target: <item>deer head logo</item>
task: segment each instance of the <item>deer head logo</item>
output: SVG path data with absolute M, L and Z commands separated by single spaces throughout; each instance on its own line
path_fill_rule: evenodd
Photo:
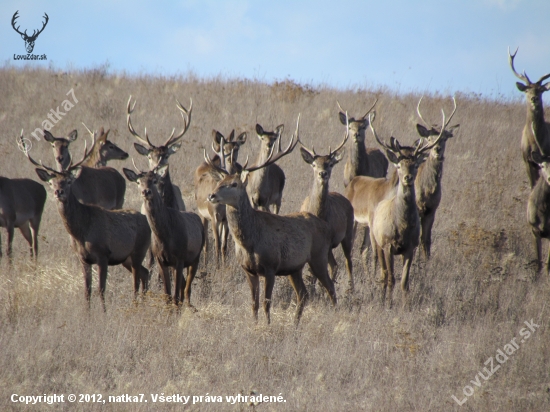
M 35 41 L 39 34 L 43 31 L 47 24 L 49 19 L 48 15 L 45 12 L 44 16 L 45 20 L 42 27 L 39 31 L 34 30 L 32 35 L 30 36 L 27 35 L 27 30 L 24 32 L 19 31 L 19 26 L 15 27 L 16 21 L 18 17 L 18 11 L 16 11 L 12 18 L 12 26 L 17 33 L 19 33 L 25 42 L 25 46 L 28 53 L 32 53 L 34 48 Z

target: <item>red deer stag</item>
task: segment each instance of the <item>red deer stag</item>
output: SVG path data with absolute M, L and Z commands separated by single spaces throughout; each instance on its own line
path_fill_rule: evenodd
M 26 153 L 29 160 L 37 167 L 36 172 L 41 180 L 49 184 L 57 201 L 58 210 L 64 225 L 72 240 L 72 246 L 82 265 L 85 282 L 85 295 L 89 305 L 90 303 L 92 280 L 92 265 L 96 263 L 98 267 L 99 281 L 99 290 L 103 308 L 106 309 L 104 296 L 109 265 L 122 265 L 133 274 L 135 296 L 139 291 L 140 281 L 142 286 L 142 291 L 147 291 L 148 270 L 141 265 L 150 244 L 151 232 L 145 216 L 133 210 L 107 210 L 101 207 L 80 203 L 74 194 L 74 183 L 85 169 L 82 165 L 94 150 L 94 141 L 91 150 L 85 152 L 81 161 L 75 164 L 71 162 L 67 168 L 60 172 L 36 162 Z
M 193 308 L 190 302 L 191 290 L 191 285 L 197 271 L 204 242 L 203 228 L 199 216 L 192 212 L 186 212 L 171 208 L 165 205 L 157 187 L 163 175 L 167 173 L 168 165 L 162 165 L 151 171 L 137 174 L 131 170 L 124 168 L 123 172 L 130 181 L 137 183 L 140 193 L 143 198 L 146 216 L 152 231 L 151 249 L 156 260 L 163 273 L 163 282 L 166 295 L 171 296 L 171 285 L 169 268 L 173 268 L 176 274 L 175 279 L 174 304 L 179 305 L 180 299 L 180 290 L 187 306 Z M 183 268 L 187 268 L 187 277 L 183 278 Z
M 431 245 L 431 234 L 436 212 L 441 200 L 442 192 L 442 184 L 443 164 L 446 145 L 447 140 L 453 137 L 453 133 L 459 126 L 458 124 L 447 128 L 447 125 L 443 125 L 444 132 L 435 145 L 431 149 L 426 160 L 419 167 L 415 181 L 416 202 L 418 208 L 421 225 L 421 248 L 426 259 L 430 259 Z M 420 112 L 420 108 L 421 98 L 418 103 L 417 108 L 417 113 L 420 119 L 427 127 L 417 123 L 417 130 L 421 137 L 426 139 L 428 143 L 432 143 L 441 133 L 441 128 L 437 125 L 430 125 L 423 118 Z M 446 123 L 449 124 L 457 109 L 455 97 L 453 97 L 454 109 Z
M 208 221 L 212 222 L 212 230 L 214 238 L 216 259 L 216 263 L 219 267 L 220 254 L 224 264 L 227 253 L 227 246 L 229 231 L 227 225 L 226 212 L 226 208 L 224 204 L 214 204 L 208 201 L 208 196 L 216 187 L 222 178 L 215 168 L 210 165 L 205 161 L 196 170 L 194 175 L 195 193 L 195 198 L 199 214 L 203 223 L 205 241 L 204 248 L 204 261 L 206 267 L 207 261 L 208 237 Z M 235 173 L 235 166 L 237 162 L 239 150 L 240 146 L 246 142 L 247 135 L 245 131 L 235 138 L 235 132 L 233 129 L 227 141 L 220 132 L 212 130 L 213 139 L 212 148 L 216 154 L 211 161 L 219 168 L 223 160 L 224 167 L 229 174 Z
M 550 73 L 543 76 L 536 82 L 531 82 L 524 70 L 523 74 L 518 73 L 514 67 L 514 59 L 517 53 L 517 48 L 515 54 L 511 54 L 508 48 L 509 63 L 513 73 L 523 82 L 516 82 L 516 86 L 521 92 L 525 93 L 527 104 L 527 111 L 526 122 L 522 134 L 521 147 L 523 158 L 527 171 L 531 188 L 533 188 L 539 176 L 539 166 L 536 161 L 532 158 L 532 153 L 536 152 L 543 155 L 540 151 L 539 147 L 543 149 L 545 153 L 550 153 L 550 124 L 545 121 L 542 94 L 550 89 L 550 81 L 542 85 L 543 81 L 550 77 Z
M 8 238 L 7 256 L 11 258 L 12 252 L 12 244 L 14 236 L 14 228 L 19 228 L 22 234 L 29 244 L 31 257 L 37 257 L 38 251 L 38 233 L 44 206 L 47 195 L 44 187 L 40 184 L 30 179 L 11 179 L 4 177 L 0 177 L 0 227 L 7 228 Z M 0 258 L 2 256 L 1 240 L 0 242 Z M 23 130 L 20 138 L 22 142 Z
M 225 176 L 207 199 L 214 204 L 221 203 L 226 205 L 228 225 L 235 242 L 236 258 L 246 273 L 252 295 L 252 307 L 254 318 L 258 320 L 259 298 L 259 277 L 265 277 L 265 298 L 263 306 L 269 324 L 272 293 L 276 276 L 288 276 L 297 296 L 296 323 L 300 318 L 308 295 L 302 277 L 302 270 L 305 264 L 309 263 L 313 273 L 327 290 L 333 303 L 336 304 L 334 285 L 328 274 L 327 267 L 331 236 L 328 224 L 310 213 L 304 212 L 281 216 L 253 209 L 246 191 L 248 173 L 273 163 L 293 150 L 299 139 L 298 131 L 299 117 L 296 132 L 292 137 L 287 148 L 274 154 L 275 145 L 264 163 L 251 167 L 245 165 L 233 174 L 228 174 L 223 164 L 219 167 L 209 160 L 205 151 L 205 158 L 212 167 Z
M 339 193 L 329 191 L 329 185 L 332 169 L 343 157 L 344 147 L 349 135 L 349 129 L 346 129 L 346 133 L 342 142 L 333 152 L 329 147 L 329 155 L 320 155 L 315 152 L 314 147 L 310 150 L 302 144 L 301 153 L 303 160 L 312 166 L 314 173 L 313 185 L 309 196 L 305 198 L 301 208 L 301 212 L 309 212 L 327 222 L 331 230 L 331 248 L 335 248 L 341 243 L 346 261 L 346 269 L 348 277 L 348 291 L 353 291 L 354 285 L 352 271 L 352 258 L 354 215 L 352 206 L 348 199 Z M 337 264 L 331 249 L 328 258 L 332 280 L 336 282 L 337 274 Z
M 125 180 L 116 169 L 104 166 L 109 159 L 126 159 L 129 155 L 107 139 L 109 131 L 105 132 L 102 128 L 90 155 L 82 165 L 79 175 L 73 185 L 73 193 L 80 202 L 91 205 L 97 205 L 109 210 L 122 208 L 124 201 L 126 186 Z M 67 169 L 71 162 L 71 156 L 69 150 L 70 143 L 76 140 L 78 131 L 74 130 L 66 137 L 55 137 L 48 131 L 44 130 L 44 138 L 51 144 L 59 172 Z
M 285 184 L 285 175 L 282 169 L 276 164 L 272 164 L 250 174 L 247 189 L 250 199 L 254 208 L 265 211 L 270 211 L 270 205 L 273 205 L 275 214 L 279 214 L 282 198 L 282 194 Z M 261 125 L 256 124 L 256 133 L 261 142 L 260 152 L 256 164 L 262 164 L 269 155 L 275 142 L 280 138 L 284 128 L 282 124 L 277 126 L 273 132 L 265 131 Z
M 398 178 L 397 189 L 389 196 L 380 201 L 374 211 L 370 225 L 374 249 L 377 253 L 381 268 L 381 275 L 380 280 L 383 284 L 382 300 L 385 300 L 387 286 L 389 289 L 389 296 L 390 308 L 392 301 L 392 294 L 395 281 L 393 261 L 395 255 L 403 255 L 403 269 L 401 281 L 401 288 L 406 294 L 409 290 L 409 278 L 410 268 L 415 250 L 419 246 L 420 226 L 420 220 L 416 204 L 415 185 L 415 180 L 419 166 L 425 159 L 427 152 L 437 144 L 444 134 L 447 123 L 442 109 L 443 121 L 439 136 L 431 142 L 425 143 L 423 138 L 418 141 L 414 147 L 404 147 L 399 144 L 398 140 L 392 137 L 391 146 L 379 140 L 371 121 L 370 127 L 376 139 L 385 150 L 389 160 L 396 165 Z
M 148 158 L 149 166 L 151 170 L 159 166 L 167 165 L 169 157 L 180 149 L 182 144 L 181 139 L 190 127 L 192 110 L 192 100 L 190 100 L 190 108 L 186 109 L 177 99 L 177 106 L 184 122 L 184 126 L 182 130 L 178 135 L 174 136 L 175 128 L 173 129 L 171 134 L 164 144 L 160 146 L 156 146 L 152 144 L 145 129 L 145 139 L 142 138 L 135 130 L 131 122 L 131 115 L 135 108 L 136 102 L 131 106 L 132 95 L 127 102 L 127 126 L 130 132 L 141 144 L 134 142 L 134 147 L 138 153 Z M 161 195 L 165 205 L 178 210 L 186 211 L 180 188 L 171 182 L 169 170 L 168 170 L 161 180 L 161 187 L 162 191 Z

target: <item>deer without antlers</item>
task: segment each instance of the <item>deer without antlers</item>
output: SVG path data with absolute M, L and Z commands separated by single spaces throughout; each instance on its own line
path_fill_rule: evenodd
M 416 202 L 419 214 L 421 226 L 421 248 L 426 259 L 429 259 L 431 250 L 431 234 L 436 212 L 441 200 L 442 192 L 441 182 L 442 178 L 444 156 L 447 140 L 453 137 L 453 133 L 459 126 L 458 124 L 450 127 L 446 125 L 439 126 L 430 124 L 424 120 L 420 112 L 421 97 L 418 103 L 417 108 L 417 113 L 420 119 L 425 125 L 417 124 L 417 130 L 421 138 L 426 139 L 428 143 L 433 143 L 435 139 L 438 139 L 437 143 L 433 145 L 425 161 L 419 166 L 415 182 Z M 456 111 L 457 106 L 455 98 L 453 97 L 454 108 L 446 123 L 449 124 Z M 445 131 L 441 134 L 442 128 Z
M 127 126 L 130 132 L 140 143 L 134 143 L 135 150 L 140 154 L 147 157 L 149 162 L 149 166 L 151 170 L 159 166 L 167 165 L 169 157 L 180 149 L 182 144 L 181 140 L 190 127 L 193 104 L 190 98 L 190 109 L 186 109 L 178 100 L 176 105 L 181 115 L 185 125 L 179 134 L 175 135 L 175 127 L 163 145 L 156 146 L 150 142 L 146 127 L 144 132 L 145 138 L 144 140 L 135 130 L 131 122 L 131 115 L 134 111 L 136 102 L 131 106 L 132 95 L 130 97 L 127 104 Z M 179 187 L 171 182 L 169 170 L 166 173 L 161 179 L 163 190 L 161 195 L 165 204 L 169 207 L 182 211 L 186 210 Z
M 127 158 L 128 154 L 107 139 L 110 129 L 105 132 L 102 127 L 99 133 L 93 133 L 85 126 L 95 140 L 88 157 L 82 163 L 79 176 L 74 182 L 72 192 L 80 202 L 92 205 L 97 205 L 109 210 L 122 208 L 124 201 L 126 186 L 125 180 L 115 168 L 105 166 L 108 160 L 118 159 L 123 160 Z M 59 171 L 65 171 L 71 164 L 71 157 L 68 146 L 78 138 L 77 129 L 70 132 L 67 137 L 54 137 L 49 131 L 44 130 L 44 139 L 51 144 Z
M 533 188 L 539 176 L 539 166 L 536 161 L 532 158 L 532 153 L 536 152 L 543 155 L 539 148 L 543 149 L 545 153 L 550 153 L 550 124 L 545 121 L 542 94 L 550 89 L 550 82 L 543 84 L 546 79 L 550 78 L 550 73 L 543 76 L 536 82 L 532 82 L 527 75 L 525 71 L 522 74 L 518 73 L 514 67 L 514 59 L 517 53 L 517 49 L 512 55 L 508 49 L 509 64 L 515 76 L 523 82 L 516 82 L 517 89 L 526 94 L 527 110 L 526 122 L 522 134 L 521 147 L 523 158 L 527 171 L 531 188 Z
M 250 174 L 247 189 L 250 199 L 254 208 L 265 211 L 270 211 L 270 205 L 273 205 L 275 214 L 279 214 L 282 198 L 282 194 L 285 184 L 285 175 L 282 169 L 276 164 L 272 164 L 264 168 L 261 168 Z M 256 124 L 256 133 L 261 142 L 260 152 L 256 164 L 263 164 L 269 155 L 274 144 L 279 141 L 284 128 L 282 124 L 276 127 L 274 131 L 265 131 L 261 125 Z
M 331 249 L 341 244 L 346 260 L 346 269 L 348 277 L 348 290 L 352 291 L 354 287 L 352 271 L 352 261 L 351 256 L 353 244 L 353 235 L 354 217 L 353 208 L 349 200 L 339 193 L 329 191 L 329 185 L 332 169 L 342 158 L 344 153 L 344 147 L 349 135 L 349 128 L 346 128 L 346 133 L 342 142 L 334 151 L 329 148 L 329 155 L 318 155 L 313 148 L 309 149 L 302 144 L 301 153 L 303 160 L 312 166 L 314 173 L 314 179 L 310 194 L 304 201 L 301 208 L 301 212 L 309 212 L 327 222 L 331 230 L 331 248 L 329 252 L 328 260 L 332 280 L 336 282 L 337 274 L 337 264 Z
M 150 245 L 151 231 L 147 222 L 147 218 L 138 212 L 131 210 L 109 210 L 93 205 L 81 204 L 73 193 L 74 183 L 85 169 L 82 165 L 92 152 L 95 142 L 94 140 L 90 151 L 85 150 L 82 160 L 74 164 L 72 162 L 64 171 L 58 171 L 37 162 L 26 152 L 27 157 L 36 167 L 36 173 L 42 181 L 49 183 L 57 202 L 58 210 L 64 225 L 72 240 L 72 246 L 82 265 L 85 282 L 85 292 L 86 300 L 90 303 L 92 276 L 91 264 L 97 264 L 99 276 L 99 290 L 104 311 L 105 307 L 104 293 L 106 286 L 108 266 L 121 264 L 128 270 L 132 272 L 134 280 L 134 294 L 137 295 L 141 281 L 142 291 L 147 291 L 148 271 L 141 264 Z
M 18 10 L 13 15 L 11 23 L 13 28 L 17 33 L 21 35 L 21 36 L 25 42 L 25 46 L 28 54 L 33 52 L 35 42 L 39 34 L 43 31 L 47 24 L 49 20 L 48 14 L 44 13 L 44 18 L 45 20 L 41 29 L 37 30 L 33 30 L 33 34 L 30 36 L 27 35 L 27 29 L 25 32 L 21 32 L 19 29 L 20 26 L 15 27 L 16 21 L 18 17 Z
M 307 296 L 307 292 L 302 277 L 302 269 L 308 262 L 313 272 L 327 290 L 333 303 L 337 304 L 333 283 L 328 275 L 327 268 L 331 234 L 327 223 L 313 215 L 305 212 L 281 216 L 254 209 L 246 192 L 248 173 L 268 166 L 293 150 L 299 140 L 299 117 L 296 131 L 286 149 L 274 153 L 275 145 L 264 163 L 250 167 L 246 163 L 233 174 L 216 165 L 205 155 L 211 166 L 224 176 L 208 199 L 212 203 L 225 203 L 228 225 L 235 242 L 236 257 L 246 274 L 251 289 L 253 315 L 257 321 L 259 305 L 259 276 L 265 277 L 265 291 L 264 310 L 269 324 L 272 292 L 276 276 L 289 275 L 291 283 L 296 293 L 298 303 L 295 318 L 297 323 L 300 319 Z
M 204 258 L 205 266 L 207 262 L 208 238 L 208 221 L 212 222 L 212 230 L 214 238 L 215 247 L 216 263 L 219 267 L 220 254 L 224 264 L 227 254 L 227 245 L 229 233 L 226 216 L 226 209 L 224 204 L 214 204 L 208 201 L 208 196 L 216 187 L 223 177 L 206 159 L 196 170 L 194 175 L 195 195 L 198 211 L 203 225 L 205 241 L 204 248 Z M 232 131 L 227 140 L 219 131 L 213 130 L 212 133 L 213 139 L 212 148 L 216 156 L 210 161 L 227 172 L 227 173 L 232 174 L 236 172 L 239 149 L 246 141 L 247 135 L 245 131 L 235 138 L 235 130 Z
M 171 296 L 171 285 L 169 268 L 173 268 L 176 273 L 175 279 L 174 302 L 178 306 L 180 299 L 180 291 L 188 307 L 192 308 L 190 301 L 191 285 L 199 265 L 200 256 L 204 243 L 203 229 L 199 216 L 192 212 L 181 211 L 165 206 L 157 187 L 164 174 L 168 172 L 168 165 L 160 165 L 152 171 L 136 173 L 129 169 L 124 168 L 123 172 L 130 181 L 137 183 L 140 193 L 143 198 L 143 203 L 149 225 L 152 231 L 152 240 L 151 249 L 163 274 L 163 282 L 166 295 Z M 187 277 L 183 278 L 183 268 L 187 268 Z

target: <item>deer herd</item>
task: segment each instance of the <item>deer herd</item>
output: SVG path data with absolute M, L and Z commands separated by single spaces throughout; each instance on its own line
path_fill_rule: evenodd
M 146 128 L 142 138 L 134 129 L 131 119 L 136 104 L 130 95 L 127 106 L 127 128 L 135 140 L 134 149 L 148 159 L 148 170 L 123 168 L 127 180 L 136 184 L 143 203 L 141 212 L 123 208 L 126 184 L 121 173 L 106 164 L 111 159 L 126 160 L 130 155 L 108 140 L 109 130 L 89 131 L 93 142 L 80 161 L 74 162 L 68 146 L 79 136 L 75 129 L 65 137 L 56 137 L 44 130 L 44 139 L 52 145 L 56 168 L 49 167 L 25 153 L 40 179 L 51 187 L 62 222 L 70 236 L 73 249 L 82 265 L 85 282 L 85 295 L 89 305 L 92 287 L 92 265 L 98 266 L 99 290 L 103 308 L 108 266 L 121 264 L 133 274 L 135 295 L 147 291 L 153 264 L 157 263 L 167 299 L 178 305 L 183 301 L 191 310 L 191 286 L 203 256 L 205 266 L 208 261 L 208 224 L 212 227 L 216 266 L 226 267 L 229 233 L 235 244 L 235 259 L 245 272 L 251 290 L 253 315 L 257 320 L 260 300 L 260 276 L 265 280 L 263 305 L 268 324 L 275 276 L 288 276 L 297 298 L 296 323 L 300 318 L 309 294 L 301 274 L 306 263 L 315 280 L 319 280 L 334 305 L 338 302 L 334 285 L 339 270 L 332 250 L 341 244 L 345 262 L 349 293 L 354 291 L 352 249 L 358 226 L 365 228 L 362 248 L 369 243 L 372 250 L 373 273 L 379 265 L 382 303 L 391 305 L 394 282 L 394 256 L 401 255 L 403 259 L 401 286 L 407 303 L 411 265 L 416 249 L 420 246 L 424 260 L 430 259 L 432 229 L 442 194 L 442 177 L 446 144 L 459 125 L 449 125 L 457 109 L 456 99 L 449 117 L 443 110 L 441 124 L 430 124 L 421 114 L 422 97 L 416 107 L 418 137 L 412 146 L 405 145 L 392 135 L 388 142 L 377 133 L 374 125 L 376 101 L 360 119 L 351 116 L 338 104 L 338 118 L 344 127 L 343 138 L 337 147 L 321 155 L 300 141 L 300 116 L 287 145 L 282 144 L 284 128 L 282 124 L 269 132 L 257 123 L 255 130 L 260 142 L 258 157 L 252 165 L 238 162 L 239 149 L 247 140 L 247 132 L 236 135 L 234 130 L 226 137 L 215 129 L 212 134 L 212 156 L 204 149 L 204 162 L 197 167 L 194 176 L 194 190 L 197 212 L 187 211 L 180 189 L 171 180 L 169 158 L 180 148 L 191 123 L 193 101 L 186 109 L 178 100 L 176 106 L 183 119 L 183 127 L 176 136 L 175 129 L 162 145 L 153 145 Z M 522 137 L 521 146 L 531 188 L 527 214 L 534 236 L 539 270 L 541 266 L 541 238 L 550 239 L 550 126 L 544 119 L 542 94 L 550 89 L 549 74 L 534 82 L 514 68 L 515 54 L 508 52 L 510 68 L 520 80 L 516 85 L 527 97 L 527 118 Z M 38 254 L 38 232 L 46 197 L 45 187 L 33 180 L 0 178 L 0 225 L 8 231 L 7 253 L 11 258 L 14 228 L 18 227 L 31 248 L 31 257 Z M 291 153 L 299 143 L 302 159 L 313 168 L 313 183 L 298 212 L 279 216 L 286 180 L 285 173 L 276 161 Z M 350 146 L 344 168 L 345 194 L 328 191 L 333 167 L 343 159 L 346 144 Z M 367 128 L 379 147 L 367 147 Z M 550 271 L 550 257 L 545 270 Z M 388 172 L 389 163 L 395 166 Z

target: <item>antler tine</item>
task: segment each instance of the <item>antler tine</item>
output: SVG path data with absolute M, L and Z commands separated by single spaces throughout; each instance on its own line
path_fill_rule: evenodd
M 81 165 L 90 156 L 94 149 L 95 143 L 96 145 L 95 135 L 93 135 L 92 138 L 92 144 L 89 151 L 87 149 L 87 141 L 85 141 L 84 154 L 81 160 L 75 164 L 72 164 L 72 160 L 67 170 L 70 170 L 75 168 Z
M 531 84 L 530 80 L 527 76 L 525 71 L 521 74 L 517 72 L 514 66 L 514 59 L 516 55 L 519 48 L 520 47 L 516 48 L 516 50 L 512 55 L 510 52 L 509 46 L 508 48 L 509 62 L 510 66 L 514 73 L 519 79 Z
M 457 109 L 457 105 L 455 96 L 453 96 L 453 101 L 454 107 L 452 112 L 450 116 L 447 120 L 447 121 L 443 127 L 444 128 L 446 128 L 450 122 L 454 115 Z
M 208 154 L 206 153 L 206 149 L 203 150 L 203 155 L 206 162 L 206 163 L 217 171 L 223 174 L 228 175 L 228 172 L 215 164 L 210 158 Z
M 386 143 L 381 141 L 378 136 L 373 126 L 372 118 L 373 119 L 372 114 L 371 113 L 369 116 L 369 126 L 378 144 L 387 149 L 393 152 L 395 152 L 395 148 L 394 148 Z
M 30 37 L 36 37 L 43 31 L 47 24 L 49 20 L 47 13 L 44 13 L 45 23 L 44 21 L 43 26 L 37 33 L 35 29 L 33 32 L 33 35 Z
M 345 112 L 344 108 L 343 110 L 342 108 L 338 100 L 337 99 L 337 104 L 339 108 L 339 109 L 341 112 Z
M 131 122 L 131 113 L 133 113 L 137 101 L 134 101 L 134 103 L 131 107 L 131 104 L 132 96 L 130 95 L 127 105 L 127 125 L 130 132 L 135 138 L 143 144 L 149 146 L 147 147 L 151 148 L 155 147 L 150 141 L 147 134 L 146 129 L 145 130 L 146 140 L 143 139 L 135 130 Z
M 268 157 L 262 164 L 248 168 L 243 165 L 243 170 L 250 172 L 266 167 L 274 163 L 281 158 L 286 155 L 292 152 L 300 140 L 299 135 L 299 123 L 301 114 L 298 115 L 296 130 L 292 136 L 288 145 L 287 148 L 282 151 L 280 149 L 280 141 L 278 146 L 279 148 L 278 152 L 274 155 L 275 144 L 272 147 L 270 153 Z M 281 136 L 279 134 L 278 139 L 280 140 Z
M 92 137 L 93 136 L 95 135 L 94 132 L 91 131 L 84 123 L 85 122 L 81 122 Z
M 177 108 L 180 110 L 182 118 L 184 121 L 184 127 L 180 133 L 180 134 L 174 137 L 175 127 L 173 130 L 171 135 L 164 145 L 164 146 L 168 146 L 173 144 L 177 142 L 188 130 L 190 126 L 191 121 L 191 117 L 193 105 L 192 99 L 190 97 L 190 107 L 191 108 L 187 109 L 176 99 L 177 104 Z
M 379 99 L 379 97 L 377 97 L 374 103 L 371 107 L 365 114 L 362 118 L 362 119 L 366 119 L 364 118 L 373 110 L 377 103 Z
M 26 31 L 25 29 L 25 33 L 20 32 L 19 30 L 20 26 L 15 27 L 16 21 L 19 16 L 18 15 L 18 11 L 15 12 L 12 18 L 12 26 L 16 32 L 20 34 L 21 35 L 26 35 Z
M 29 151 L 25 150 L 24 152 L 29 161 L 34 165 L 40 167 L 57 175 L 58 175 L 62 174 L 58 171 L 54 169 L 44 165 L 43 164 L 41 160 L 40 163 L 37 162 L 30 156 Z
M 417 157 L 416 156 L 421 154 L 431 149 L 432 148 L 439 142 L 445 131 L 445 125 L 447 124 L 445 114 L 443 109 L 441 109 L 443 120 L 442 125 L 443 125 L 439 134 L 435 141 L 430 144 L 429 141 L 427 144 L 423 145 L 423 138 L 420 139 L 414 152 L 413 156 Z
M 330 149 L 330 145 L 329 148 L 329 156 L 331 156 L 331 157 L 343 147 L 347 141 L 349 137 L 349 119 L 348 114 L 349 113 L 345 112 L 346 116 L 346 132 L 344 136 L 343 140 L 339 146 L 333 151 Z
M 422 100 L 424 96 L 422 96 L 419 100 L 418 104 L 417 105 L 417 113 L 420 119 L 426 126 L 430 127 L 430 125 L 422 116 L 420 112 L 420 105 Z

